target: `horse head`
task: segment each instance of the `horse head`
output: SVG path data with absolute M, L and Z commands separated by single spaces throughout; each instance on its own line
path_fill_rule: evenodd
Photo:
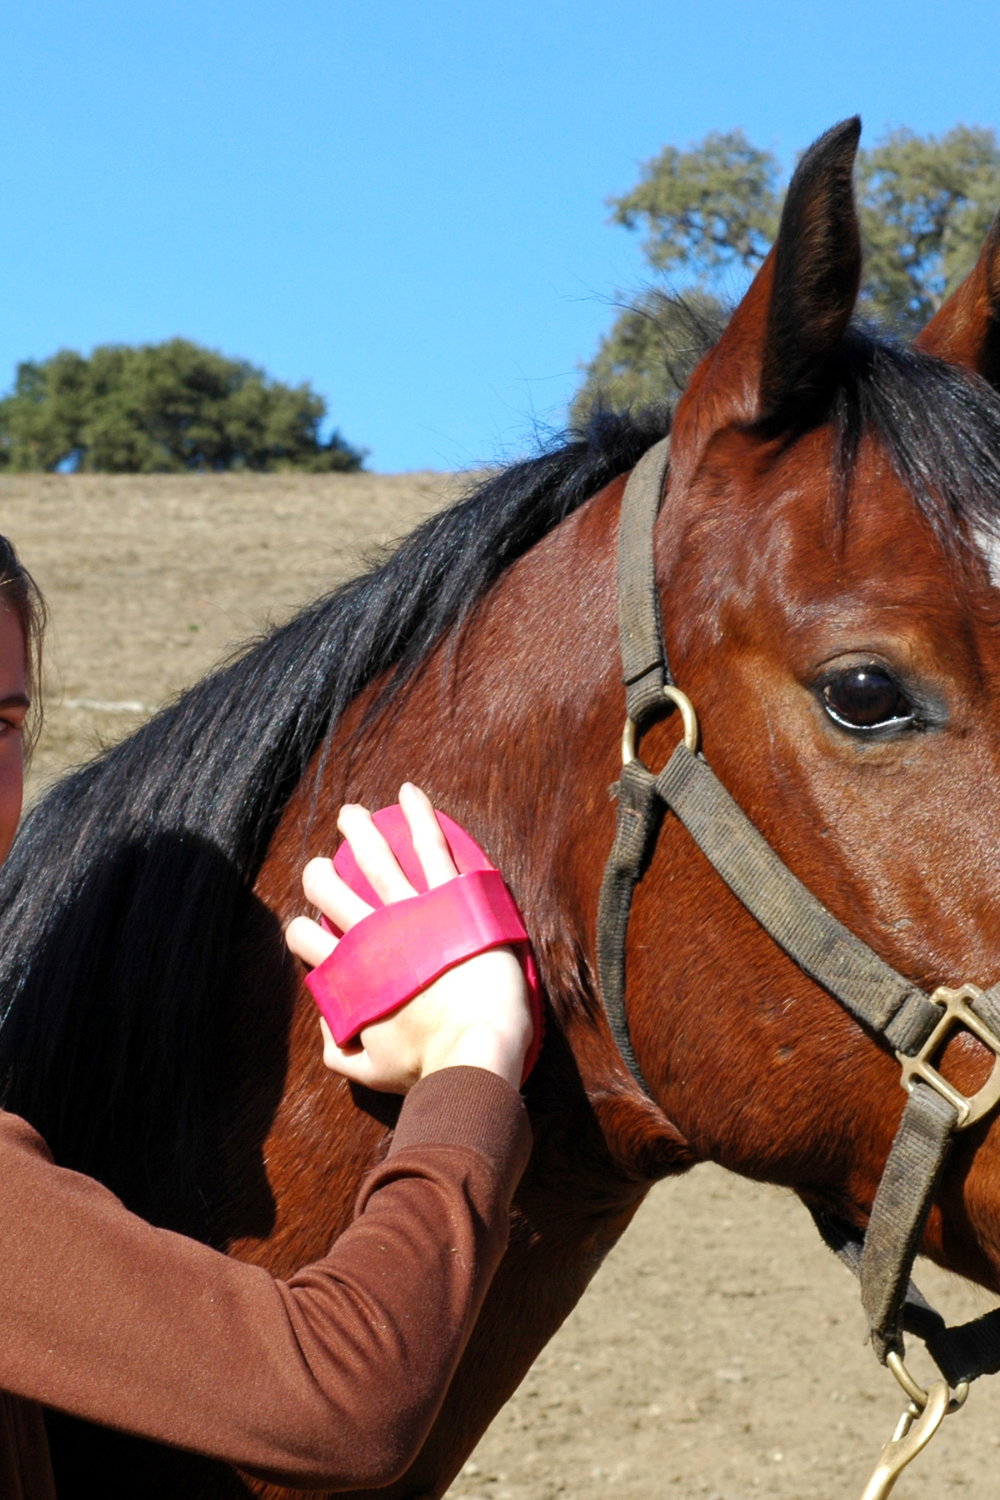
M 995 228 L 976 268 L 910 353 L 853 323 L 862 257 L 850 176 L 860 127 L 853 120 L 829 132 L 804 156 L 790 187 L 776 243 L 719 343 L 699 365 L 675 414 L 669 482 L 655 537 L 664 634 L 675 679 L 697 706 L 705 756 L 729 791 L 786 864 L 841 922 L 901 973 L 927 991 L 971 981 L 986 989 L 1000 978 L 1000 701 L 1000 597 L 989 571 L 1000 467 L 1000 405 L 989 385 L 995 368 L 998 238 Z M 669 813 L 653 861 L 637 892 L 629 950 L 628 1013 L 636 1054 L 661 1110 L 693 1151 L 748 1175 L 784 1183 L 863 1230 L 906 1097 L 893 1053 L 785 956 L 730 892 Z M 1000 1285 L 1000 1147 L 990 1119 L 964 1134 L 926 1228 L 925 1253 L 989 1286 Z M 958 1031 L 942 1050 L 940 1069 L 966 1094 L 979 1088 L 994 1059 L 968 1031 Z M 645 739 L 644 757 L 659 765 L 679 733 L 669 721 Z

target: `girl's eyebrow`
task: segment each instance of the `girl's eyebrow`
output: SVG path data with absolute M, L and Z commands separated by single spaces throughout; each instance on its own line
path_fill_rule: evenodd
M 0 710 L 15 707 L 19 707 L 30 708 L 30 700 L 24 693 L 14 693 L 0 700 Z

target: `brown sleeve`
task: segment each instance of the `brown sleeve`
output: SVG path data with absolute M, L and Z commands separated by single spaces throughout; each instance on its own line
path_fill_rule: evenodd
M 408 1468 L 432 1424 L 506 1243 L 509 1203 L 530 1151 L 530 1133 L 520 1096 L 493 1073 L 464 1066 L 429 1075 L 405 1099 L 391 1151 L 361 1188 L 356 1219 L 325 1257 L 282 1283 L 265 1272 L 138 1219 L 96 1181 L 55 1166 L 41 1138 L 22 1120 L 0 1112 L 0 1388 L 97 1422 L 226 1460 L 278 1482 L 328 1489 L 382 1487 Z

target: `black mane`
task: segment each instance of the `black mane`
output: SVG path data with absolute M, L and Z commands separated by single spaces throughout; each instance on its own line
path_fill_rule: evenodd
M 394 686 L 411 674 L 443 632 L 473 606 L 505 568 L 611 479 L 627 470 L 670 426 L 667 413 L 652 411 L 634 416 L 595 415 L 584 433 L 489 478 L 458 504 L 428 519 L 379 565 L 308 608 L 189 690 L 127 740 L 60 782 L 27 817 L 0 878 L 0 1069 L 4 1106 L 28 1118 L 42 1132 L 59 1163 L 97 1175 L 147 1218 L 218 1238 L 224 1233 L 191 1206 L 211 1197 L 213 1119 L 218 1120 L 219 1079 L 237 1065 L 228 1054 L 239 1013 L 238 982 L 229 970 L 235 932 L 255 920 L 264 939 L 267 920 L 247 894 L 286 801 L 336 719 L 366 685 L 390 670 Z M 280 1052 L 287 1015 L 253 1018 Z

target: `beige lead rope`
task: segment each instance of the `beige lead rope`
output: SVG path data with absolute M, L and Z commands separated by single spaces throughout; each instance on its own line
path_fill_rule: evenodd
M 602 998 L 613 1038 L 639 1087 L 650 1093 L 632 1046 L 625 1005 L 625 943 L 634 890 L 651 858 L 667 808 L 677 816 L 723 880 L 781 948 L 868 1028 L 883 1036 L 899 1058 L 908 1101 L 876 1195 L 865 1238 L 851 1226 L 824 1212 L 813 1215 L 825 1240 L 859 1277 L 874 1350 L 900 1382 L 910 1401 L 893 1438 L 885 1447 L 863 1500 L 888 1495 L 898 1475 L 932 1437 L 946 1414 L 963 1404 L 970 1380 L 1000 1370 L 1000 1309 L 961 1327 L 948 1329 L 909 1279 L 930 1206 L 955 1134 L 984 1116 L 1000 1102 L 1000 984 L 985 993 L 970 985 L 925 995 L 839 922 L 787 868 L 748 819 L 699 753 L 695 707 L 671 680 L 663 638 L 652 537 L 669 467 L 669 438 L 646 453 L 625 486 L 619 532 L 619 619 L 626 713 L 615 841 L 605 869 L 598 912 L 597 953 Z M 972 1030 L 997 1058 L 989 1080 L 977 1094 L 967 1099 L 940 1076 L 931 1060 L 955 1025 Z M 637 739 L 646 722 L 675 706 L 684 717 L 684 739 L 658 776 L 636 758 Z M 904 1330 L 923 1338 L 945 1378 L 924 1391 L 903 1364 Z

